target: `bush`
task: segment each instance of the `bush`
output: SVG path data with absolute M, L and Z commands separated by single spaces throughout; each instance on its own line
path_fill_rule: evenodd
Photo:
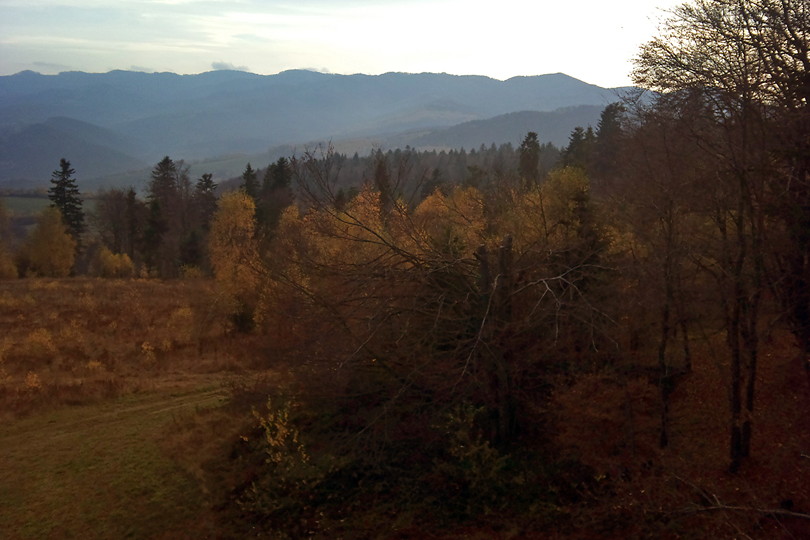
M 0 247 L 0 279 L 16 279 L 18 276 L 18 272 L 12 256 Z
M 97 253 L 93 266 L 94 274 L 99 277 L 108 278 L 128 278 L 134 276 L 134 266 L 130 258 L 127 254 L 120 253 L 116 254 L 111 252 L 107 247 L 102 247 Z

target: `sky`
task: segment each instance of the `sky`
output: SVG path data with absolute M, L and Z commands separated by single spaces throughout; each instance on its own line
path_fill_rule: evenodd
M 401 72 L 429 72 L 487 76 L 498 79 L 561 72 L 602 87 L 631 85 L 632 62 L 640 45 L 654 37 L 665 12 L 683 0 L 673 0 L 311 0 L 0 0 L 0 76 L 30 70 L 50 75 L 64 71 L 105 72 L 116 69 L 151 72 L 198 73 L 220 69 L 235 69 L 270 75 L 289 69 L 308 69 L 339 74 Z

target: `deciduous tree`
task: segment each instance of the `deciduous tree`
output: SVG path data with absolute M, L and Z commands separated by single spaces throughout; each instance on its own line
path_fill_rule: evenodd
M 769 208 L 782 208 L 786 230 L 795 231 L 808 223 L 807 203 L 810 199 L 806 180 L 807 160 L 807 136 L 797 135 L 789 118 L 806 116 L 808 95 L 807 76 L 810 46 L 807 3 L 788 0 L 697 0 L 674 8 L 659 37 L 642 47 L 633 76 L 637 84 L 666 94 L 667 105 L 679 108 L 681 114 L 699 114 L 705 121 L 702 130 L 693 131 L 716 162 L 712 212 L 718 238 L 711 273 L 716 277 L 724 312 L 730 358 L 731 470 L 735 470 L 749 453 L 758 358 L 760 317 L 766 280 L 766 249 L 779 243 L 767 240 L 777 230 L 769 226 Z M 810 296 L 806 279 L 810 247 L 805 234 L 789 234 L 790 250 L 772 255 L 774 259 L 786 261 L 786 273 L 770 278 L 785 286 L 788 310 L 799 335 L 810 326 Z M 797 160 L 785 157 L 783 143 L 774 148 L 773 141 L 802 141 L 788 153 L 805 156 Z M 775 135 L 786 129 L 794 132 L 786 138 Z M 806 133 L 806 121 L 799 130 Z
M 27 265 L 27 272 L 38 276 L 57 277 L 65 277 L 70 274 L 75 258 L 76 243 L 64 224 L 62 217 L 58 209 L 51 207 L 46 209 L 40 214 L 37 224 L 27 239 L 22 249 L 22 253 Z

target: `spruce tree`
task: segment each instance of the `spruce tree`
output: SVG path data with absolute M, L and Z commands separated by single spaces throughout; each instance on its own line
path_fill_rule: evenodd
M 533 186 L 538 184 L 540 179 L 539 163 L 540 157 L 540 144 L 538 138 L 538 133 L 529 131 L 519 147 L 519 172 L 522 180 L 525 187 Z
M 71 168 L 71 163 L 64 158 L 60 159 L 60 168 L 52 172 L 51 185 L 48 191 L 48 197 L 52 201 L 51 206 L 58 209 L 69 232 L 77 244 L 84 229 L 84 213 L 82 207 L 82 202 L 76 181 L 73 177 L 75 170 Z
M 242 183 L 240 187 L 246 194 L 252 198 L 255 202 L 259 194 L 259 185 L 257 177 L 257 171 L 253 169 L 250 163 L 248 163 L 242 175 Z

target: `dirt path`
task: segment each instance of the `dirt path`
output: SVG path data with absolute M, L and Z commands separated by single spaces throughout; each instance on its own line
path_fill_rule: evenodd
M 174 425 L 180 426 L 195 410 L 216 407 L 223 402 L 224 390 L 210 381 L 189 381 L 188 386 L 133 395 L 110 402 L 89 406 L 67 408 L 26 418 L 0 427 L 0 536 L 8 539 L 41 538 L 151 538 L 165 536 L 168 531 L 182 529 L 184 523 L 193 522 L 204 503 L 198 482 L 165 455 L 159 442 Z

